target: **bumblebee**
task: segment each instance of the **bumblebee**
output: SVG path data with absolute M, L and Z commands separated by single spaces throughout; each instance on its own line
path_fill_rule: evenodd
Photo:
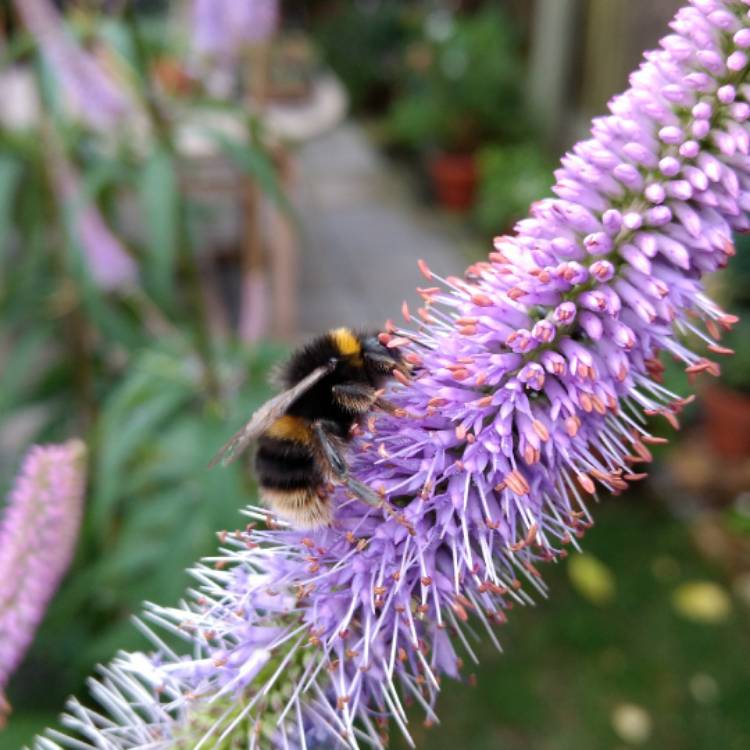
M 381 343 L 377 333 L 361 333 L 342 326 L 317 337 L 293 353 L 288 361 L 279 371 L 279 379 L 284 390 L 259 408 L 245 425 L 223 446 L 210 465 L 231 463 L 246 449 L 251 441 L 257 440 L 254 466 L 262 501 L 295 528 L 316 528 L 329 524 L 333 511 L 327 486 L 333 481 L 345 485 L 352 493 L 371 504 L 389 509 L 380 496 L 350 475 L 343 453 L 356 422 L 373 407 L 396 413 L 400 411 L 382 396 L 379 390 L 396 371 L 407 377 L 409 370 L 397 349 L 389 349 Z

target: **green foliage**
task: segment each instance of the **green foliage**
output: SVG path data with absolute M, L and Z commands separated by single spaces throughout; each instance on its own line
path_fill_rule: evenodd
M 487 146 L 478 152 L 479 179 L 477 200 L 474 211 L 474 219 L 483 233 L 500 233 L 508 231 L 514 221 L 526 215 L 529 205 L 551 191 L 553 163 L 539 146 L 528 142 L 513 145 Z
M 18 159 L 8 154 L 0 154 L 0 263 L 5 259 L 7 248 L 9 242 L 12 224 L 12 211 L 14 204 L 14 199 L 22 174 L 22 166 Z
M 203 396 L 200 369 L 183 342 L 176 340 L 146 349 L 136 356 L 106 397 L 91 442 L 93 450 L 87 509 L 76 564 L 54 602 L 30 658 L 41 658 L 53 641 L 65 656 L 65 666 L 74 687 L 96 660 L 106 659 L 117 648 L 140 645 L 140 638 L 128 623 L 131 615 L 139 612 L 143 600 L 177 601 L 189 581 L 183 570 L 215 547 L 215 530 L 237 526 L 239 507 L 253 500 L 254 491 L 242 461 L 224 470 L 206 468 L 210 457 L 226 438 L 228 428 L 254 410 L 268 395 L 267 370 L 280 351 L 272 347 L 229 353 L 223 364 L 226 376 L 248 384 L 222 413 L 208 406 Z
M 406 54 L 407 82 L 391 109 L 386 124 L 387 132 L 393 143 L 419 151 L 432 147 L 453 151 L 468 151 L 487 141 L 508 142 L 524 137 L 529 128 L 522 101 L 522 83 L 519 35 L 501 9 L 488 4 L 475 14 L 455 17 L 437 10 L 425 17 L 423 36 Z
M 415 15 L 402 0 L 380 0 L 372 3 L 347 2 L 325 17 L 318 25 L 314 33 L 326 61 L 344 83 L 353 110 L 357 112 L 375 109 L 387 103 L 401 73 L 401 54 L 406 44 L 415 34 Z
M 737 254 L 731 261 L 729 269 L 718 275 L 716 279 L 724 300 L 724 308 L 730 313 L 739 316 L 740 320 L 730 331 L 723 334 L 720 344 L 734 350 L 734 355 L 721 358 L 721 381 L 732 389 L 750 393 L 750 325 L 750 235 L 737 235 L 735 239 Z
M 261 149 L 252 145 L 257 142 L 258 136 L 256 124 L 252 122 L 247 122 L 247 139 L 245 143 L 236 141 L 219 132 L 209 131 L 209 135 L 214 141 L 216 145 L 232 162 L 239 170 L 255 181 L 263 193 L 269 197 L 284 211 L 290 212 L 291 208 L 286 197 L 281 189 L 275 167 L 270 156 Z
M 199 272 L 191 227 L 203 207 L 186 187 L 177 135 L 183 115 L 218 108 L 245 129 L 232 140 L 211 132 L 217 155 L 253 179 L 277 204 L 287 205 L 257 123 L 237 104 L 207 100 L 198 85 L 176 102 L 150 75 L 157 58 L 174 53 L 173 37 L 159 16 L 136 21 L 81 11 L 72 29 L 76 35 L 111 55 L 137 106 L 139 126 L 104 133 L 72 119 L 63 104 L 55 71 L 42 64 L 29 40 L 9 45 L 5 54 L 24 54 L 18 64 L 35 75 L 43 113 L 36 124 L 24 131 L 0 128 L 0 443 L 0 490 L 7 491 L 21 455 L 32 442 L 60 441 L 75 434 L 86 438 L 90 453 L 87 506 L 74 564 L 52 604 L 25 663 L 10 685 L 14 727 L 26 709 L 61 708 L 68 693 L 77 692 L 97 661 L 110 659 L 118 649 L 145 645 L 129 620 L 147 599 L 176 603 L 189 581 L 184 569 L 215 548 L 215 530 L 239 524 L 239 508 L 255 499 L 254 487 L 243 462 L 209 472 L 207 462 L 233 429 L 269 395 L 266 374 L 283 349 L 269 345 L 241 347 L 228 330 L 217 342 L 208 337 Z M 138 265 L 138 283 L 111 290 L 97 285 L 88 265 L 80 219 L 82 208 L 97 210 L 107 228 Z M 77 181 L 70 193 L 61 191 L 55 168 L 64 159 Z M 208 387 L 210 371 L 219 393 Z
M 145 220 L 146 244 L 148 248 L 144 269 L 149 275 L 155 295 L 166 304 L 173 301 L 175 276 L 174 272 L 178 255 L 179 229 L 179 202 L 178 183 L 175 165 L 171 154 L 162 146 L 156 148 L 146 159 L 139 177 L 137 186 L 140 200 L 141 213 Z
M 750 235 L 738 235 L 735 239 L 737 254 L 732 260 L 730 270 L 727 275 L 728 290 L 730 298 L 730 304 L 750 311 Z
M 728 332 L 723 335 L 721 345 L 733 349 L 734 354 L 721 360 L 721 381 L 732 388 L 741 391 L 750 392 L 750 307 L 744 308 L 737 308 L 730 305 L 730 309 L 740 315 L 740 321 Z

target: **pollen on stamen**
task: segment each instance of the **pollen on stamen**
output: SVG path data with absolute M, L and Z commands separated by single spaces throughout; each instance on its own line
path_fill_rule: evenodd
M 523 454 L 524 459 L 527 465 L 531 466 L 539 462 L 541 457 L 541 454 L 539 450 L 528 444 L 524 449 Z
M 437 295 L 443 291 L 440 287 L 430 287 L 426 288 L 422 287 L 417 287 L 416 291 L 426 302 L 431 303 L 436 295 Z
M 386 344 L 387 348 L 398 348 L 406 346 L 410 343 L 409 339 L 401 336 L 394 337 Z
M 393 378 L 403 385 L 410 386 L 411 384 L 410 378 L 398 369 L 393 371 Z
M 655 445 L 664 445 L 669 443 L 668 439 L 663 437 L 648 435 L 641 435 L 640 440 L 644 443 Z
M 475 293 L 471 295 L 471 301 L 478 306 L 483 307 L 491 307 L 494 303 L 490 297 L 483 293 Z
M 518 470 L 515 470 L 506 475 L 505 479 L 505 483 L 516 495 L 521 496 L 528 495 L 530 488 L 526 480 Z
M 735 354 L 735 350 L 712 343 L 707 346 L 708 350 L 714 353 L 719 355 L 730 356 Z
M 735 315 L 724 313 L 718 320 L 719 324 L 728 331 L 735 325 L 739 322 L 739 317 Z
M 417 354 L 413 352 L 408 352 L 404 354 L 404 360 L 409 364 L 416 366 L 421 366 L 423 363 L 423 359 Z
M 576 474 L 577 483 L 589 494 L 594 495 L 596 491 L 596 486 L 592 479 L 585 473 L 581 472 Z
M 427 264 L 422 258 L 417 260 L 417 265 L 419 270 L 422 274 L 427 280 L 433 280 L 433 275 L 429 268 Z
M 718 326 L 714 320 L 709 319 L 705 321 L 705 327 L 707 331 L 712 338 L 717 340 L 721 338 L 721 332 Z
M 547 442 L 550 436 L 548 430 L 544 424 L 540 420 L 536 419 L 532 422 L 532 427 L 535 432 L 543 442 Z
M 566 418 L 565 422 L 565 426 L 566 432 L 569 437 L 575 437 L 578 432 L 581 425 L 581 421 L 579 417 L 573 415 Z

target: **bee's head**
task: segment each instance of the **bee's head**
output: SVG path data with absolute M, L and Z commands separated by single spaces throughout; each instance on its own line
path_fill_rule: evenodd
M 379 376 L 392 375 L 394 370 L 398 370 L 407 375 L 409 374 L 409 369 L 402 356 L 398 348 L 389 348 L 382 344 L 377 335 L 373 335 L 363 338 L 362 343 L 362 355 L 367 369 L 372 373 Z

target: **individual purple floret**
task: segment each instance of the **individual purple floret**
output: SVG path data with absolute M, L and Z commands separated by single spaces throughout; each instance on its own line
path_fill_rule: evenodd
M 248 528 L 222 536 L 222 553 L 194 570 L 199 586 L 192 604 L 172 609 L 151 606 L 152 623 L 185 636 L 196 650 L 193 660 L 159 657 L 147 670 L 151 684 L 178 679 L 189 698 L 193 749 L 236 742 L 245 747 L 386 747 L 391 721 L 408 740 L 406 704 L 422 706 L 427 724 L 436 722 L 435 704 L 442 676 L 460 676 L 463 659 L 473 659 L 474 626 L 482 627 L 492 640 L 511 606 L 531 601 L 529 589 L 545 594 L 537 564 L 562 557 L 592 523 L 586 502 L 600 488 L 616 494 L 644 476 L 636 466 L 651 459 L 647 416 L 660 415 L 674 425 L 686 401 L 662 385 L 660 352 L 681 361 L 688 373 L 718 373 L 719 365 L 685 344 L 703 341 L 711 355 L 731 354 L 718 339 L 736 321 L 706 297 L 701 277 L 725 264 L 734 251 L 732 234 L 750 228 L 750 165 L 749 0 L 694 0 L 673 19 L 671 31 L 631 77 L 631 88 L 610 102 L 610 114 L 593 120 L 592 136 L 564 156 L 551 197 L 537 202 L 512 236 L 498 237 L 487 261 L 470 266 L 464 278 L 442 278 L 422 264 L 424 306 L 413 314 L 405 308 L 406 328 L 391 325 L 381 341 L 398 348 L 415 368 L 413 381 L 394 387 L 390 396 L 407 414 L 400 417 L 374 413 L 361 428 L 349 461 L 356 478 L 382 494 L 397 512 L 389 514 L 337 489 L 335 519 L 331 527 L 308 535 L 290 530 L 251 508 Z
M 0 519 L 0 726 L 9 707 L 2 694 L 10 677 L 23 658 L 51 599 L 72 558 L 82 514 L 85 483 L 85 447 L 81 441 L 73 440 L 65 444 L 33 447 L 26 455 Z

